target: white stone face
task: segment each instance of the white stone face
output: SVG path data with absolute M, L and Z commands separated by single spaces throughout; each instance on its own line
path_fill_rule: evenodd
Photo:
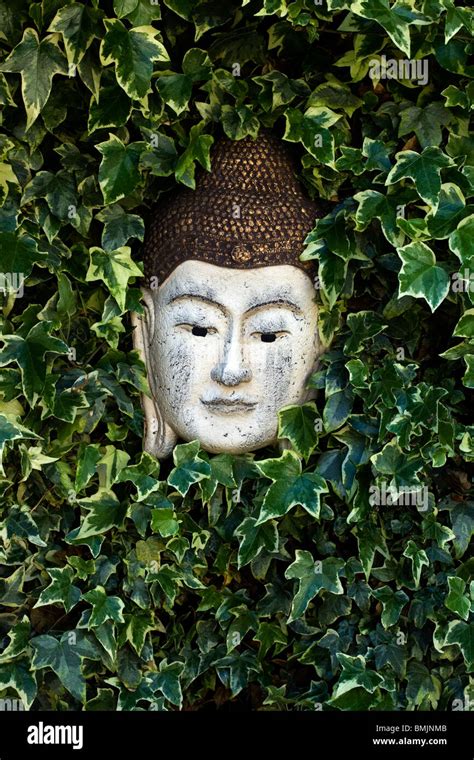
M 163 421 L 183 441 L 199 439 L 203 448 L 211 452 L 241 453 L 275 442 L 277 431 L 277 411 L 284 406 L 304 402 L 312 395 L 304 388 L 320 354 L 314 286 L 309 276 L 296 266 L 280 265 L 245 270 L 220 267 L 204 262 L 189 260 L 178 266 L 158 289 L 145 292 L 149 314 L 142 326 L 150 387 Z

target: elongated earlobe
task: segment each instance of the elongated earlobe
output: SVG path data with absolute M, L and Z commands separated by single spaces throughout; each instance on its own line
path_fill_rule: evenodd
M 151 397 L 141 393 L 141 403 L 144 414 L 144 427 L 143 450 L 159 459 L 169 456 L 177 442 L 177 436 L 171 427 L 166 423 L 154 398 L 153 389 Z M 134 347 L 138 352 L 146 367 L 150 368 L 149 349 L 154 333 L 155 327 L 153 301 L 151 292 L 143 288 L 142 290 L 146 313 L 143 317 L 134 312 L 131 313 L 131 320 L 134 328 L 132 336 Z

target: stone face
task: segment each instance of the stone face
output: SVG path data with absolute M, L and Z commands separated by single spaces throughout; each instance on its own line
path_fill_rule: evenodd
M 244 453 L 272 443 L 276 440 L 278 410 L 286 405 L 302 403 L 313 395 L 305 388 L 308 377 L 314 370 L 321 352 L 317 327 L 318 314 L 313 283 L 309 276 L 297 266 L 282 265 L 245 269 L 223 267 L 197 260 L 187 260 L 176 267 L 158 289 L 143 289 L 146 315 L 143 319 L 134 314 L 134 344 L 141 352 L 146 363 L 153 400 L 143 397 L 146 426 L 144 449 L 158 457 L 167 456 L 177 441 L 199 439 L 202 447 L 209 452 Z

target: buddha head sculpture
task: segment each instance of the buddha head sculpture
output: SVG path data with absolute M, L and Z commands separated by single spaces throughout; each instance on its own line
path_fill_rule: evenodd
M 145 285 L 142 289 L 146 315 L 133 315 L 134 343 L 145 361 L 152 397 L 141 396 L 145 419 L 144 449 L 159 458 L 167 457 L 178 440 L 199 440 L 203 449 L 216 453 L 241 453 L 257 449 L 276 441 L 279 409 L 287 405 L 303 403 L 313 396 L 306 386 L 322 352 L 317 329 L 318 310 L 310 263 L 300 262 L 304 240 L 319 215 L 317 206 L 305 196 L 295 176 L 293 162 L 282 143 L 266 133 L 255 140 L 248 138 L 235 142 L 224 138 L 213 147 L 211 172 L 201 174 L 195 190 L 182 189 L 158 205 L 145 238 L 144 253 Z

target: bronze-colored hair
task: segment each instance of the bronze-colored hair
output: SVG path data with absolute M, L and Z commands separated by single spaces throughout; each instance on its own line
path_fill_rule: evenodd
M 304 239 L 322 213 L 320 207 L 306 196 L 296 176 L 292 157 L 281 141 L 267 133 L 263 133 L 255 140 L 248 137 L 236 142 L 226 138 L 218 141 L 211 154 L 212 171 L 200 173 L 195 190 L 183 188 L 156 205 L 144 242 L 144 272 L 146 285 L 156 278 L 155 282 L 162 283 L 179 264 L 189 259 L 195 259 L 227 267 L 248 268 L 281 264 L 292 264 L 308 272 L 312 272 L 312 262 L 301 262 L 299 257 L 303 249 Z

